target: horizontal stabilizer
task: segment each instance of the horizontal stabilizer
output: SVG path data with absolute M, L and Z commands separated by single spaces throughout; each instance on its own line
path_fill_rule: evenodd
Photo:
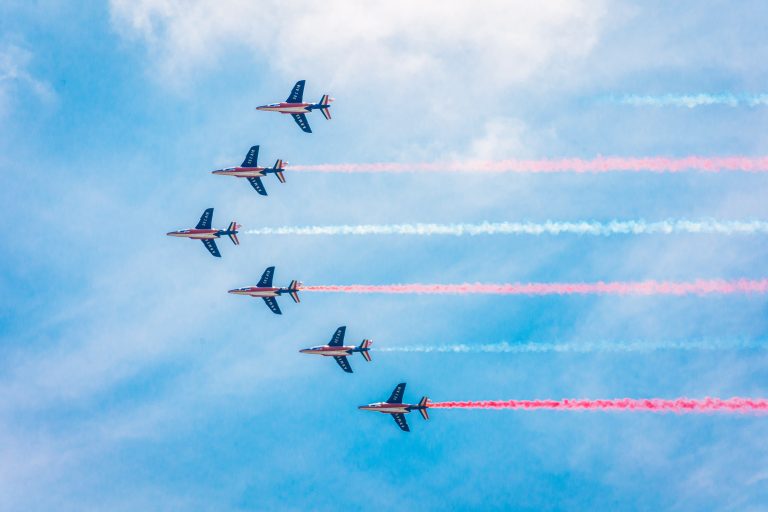
M 329 108 L 330 104 L 333 100 L 326 94 L 321 97 L 319 104 L 321 108 L 320 109 L 323 115 L 327 120 L 331 120 L 331 116 Z
M 283 171 L 277 171 L 275 174 L 277 178 L 281 183 L 285 183 L 286 181 Z
M 301 283 L 293 279 L 289 285 L 288 291 L 291 297 L 296 303 L 300 303 L 300 299 L 298 293 Z
M 234 221 L 229 224 L 227 231 L 228 236 L 235 245 L 239 245 L 239 240 L 237 236 L 238 231 L 241 226 Z
M 371 362 L 371 358 L 369 350 L 368 350 L 372 343 L 372 341 L 368 339 L 364 339 L 361 344 L 360 347 L 361 351 L 361 355 L 367 360 L 365 361 Z
M 419 409 L 418 409 L 420 413 L 425 420 L 429 420 L 428 407 L 429 407 L 428 402 L 429 400 L 427 396 L 424 396 L 420 401 L 418 405 L 419 405 Z

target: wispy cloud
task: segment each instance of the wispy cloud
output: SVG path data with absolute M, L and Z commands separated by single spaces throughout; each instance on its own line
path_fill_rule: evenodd
M 32 52 L 14 44 L 7 43 L 0 46 L 0 115 L 5 114 L 14 102 L 16 97 L 23 91 L 31 91 L 36 98 L 42 101 L 49 102 L 55 100 L 56 96 L 54 91 L 49 83 L 34 76 L 29 69 L 33 56 Z

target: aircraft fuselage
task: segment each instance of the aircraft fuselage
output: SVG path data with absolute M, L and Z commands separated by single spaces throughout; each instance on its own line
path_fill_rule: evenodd
M 410 413 L 413 409 L 419 406 L 412 404 L 379 402 L 357 407 L 358 409 L 372 411 L 389 414 L 405 414 Z
M 288 289 L 284 288 L 264 287 L 245 287 L 236 289 L 229 290 L 228 293 L 240 295 L 245 295 L 255 297 L 278 297 L 284 292 L 288 292 Z
M 292 103 L 282 102 L 280 103 L 275 103 L 256 107 L 256 110 L 278 112 L 284 114 L 302 114 L 310 112 L 315 105 L 311 103 Z
M 264 171 L 269 168 L 263 167 L 233 167 L 235 168 L 230 168 L 212 171 L 212 174 L 218 175 L 231 176 L 242 178 L 259 177 L 259 178 L 264 177 L 268 174 Z
M 348 356 L 359 350 L 357 346 L 337 346 L 321 345 L 323 346 L 318 346 L 300 350 L 299 353 L 309 354 L 313 354 L 325 356 Z
M 222 230 L 214 229 L 187 229 L 185 230 L 181 230 L 169 232 L 168 231 L 167 236 L 178 237 L 182 237 L 199 240 L 215 239 L 219 238 L 222 233 Z

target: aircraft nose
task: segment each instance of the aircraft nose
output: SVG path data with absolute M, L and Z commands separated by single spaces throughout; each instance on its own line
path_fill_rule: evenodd
M 167 236 L 172 236 L 176 234 L 178 232 L 173 231 L 171 232 L 166 233 Z
M 299 352 L 302 353 L 307 353 L 308 351 L 308 349 L 300 349 Z
M 228 290 L 228 293 L 232 294 L 237 293 L 238 290 L 236 289 L 231 289 L 233 290 Z

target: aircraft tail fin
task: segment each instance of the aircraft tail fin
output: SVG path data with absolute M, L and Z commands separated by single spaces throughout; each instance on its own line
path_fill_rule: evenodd
M 334 101 L 334 99 L 329 97 L 329 95 L 325 94 L 327 95 L 323 95 L 319 102 L 323 116 L 328 120 L 332 119 L 331 118 L 330 110 L 329 109 L 330 103 Z
M 241 226 L 234 221 L 232 221 L 227 229 L 228 233 L 227 233 L 234 245 L 239 245 L 239 240 L 237 236 L 238 231 Z
M 300 299 L 298 293 L 299 290 L 302 284 L 300 281 L 292 280 L 289 285 L 288 290 L 291 297 L 296 303 L 300 303 Z
M 287 163 L 282 160 L 283 159 L 278 159 L 275 163 L 273 168 L 276 177 L 281 183 L 285 183 L 285 177 L 283 171 Z
M 418 405 L 418 409 L 420 413 L 425 420 L 429 420 L 428 407 L 429 398 L 427 396 L 423 396 Z
M 372 343 L 373 342 L 369 339 L 364 339 L 360 345 L 361 353 L 361 354 L 369 363 L 372 360 L 370 354 L 369 349 Z

